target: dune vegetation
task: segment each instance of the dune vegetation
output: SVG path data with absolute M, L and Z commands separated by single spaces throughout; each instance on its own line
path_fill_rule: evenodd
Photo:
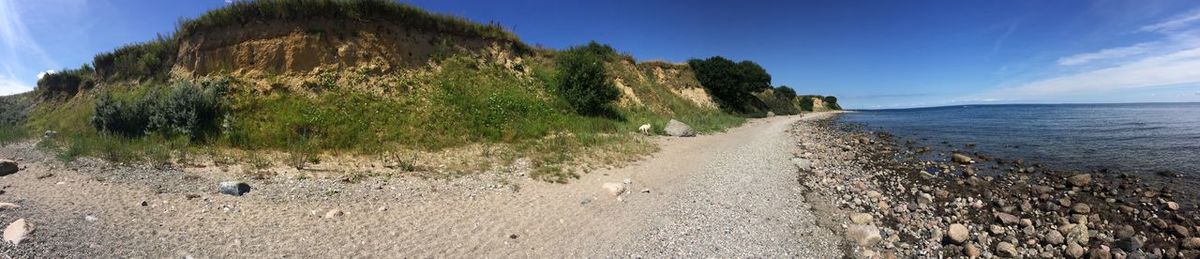
M 289 1 L 262 0 L 238 2 L 180 23 L 176 33 L 97 55 L 92 63 L 44 76 L 33 93 L 0 98 L 0 140 L 6 143 L 46 131 L 57 132 L 40 143 L 44 148 L 58 152 L 65 162 L 80 156 L 92 156 L 121 162 L 190 163 L 198 157 L 224 157 L 228 154 L 280 153 L 282 162 L 245 155 L 241 162 L 302 168 L 328 157 L 351 156 L 388 157 L 400 150 L 438 152 L 482 144 L 501 149 L 500 161 L 530 158 L 538 168 L 533 176 L 550 181 L 564 181 L 576 176 L 577 163 L 607 164 L 632 159 L 655 150 L 654 145 L 633 131 L 640 125 L 648 122 L 659 135 L 669 119 L 684 121 L 701 133 L 717 132 L 740 124 L 746 118 L 814 110 L 789 87 L 772 87 L 766 70 L 750 61 L 737 63 L 718 57 L 681 64 L 638 61 L 606 45 L 594 42 L 563 50 L 531 49 L 497 24 L 477 24 L 462 18 L 433 14 L 411 6 L 387 1 L 355 1 L 321 0 Z M 255 22 L 301 20 L 306 19 L 384 21 L 393 26 L 407 26 L 426 31 L 514 42 L 518 58 L 497 58 L 471 51 L 444 54 L 424 67 L 384 75 L 372 74 L 351 68 L 334 69 L 307 83 L 305 90 L 263 90 L 255 87 L 263 79 L 219 75 L 198 77 L 172 73 L 180 38 L 214 29 Z M 680 95 L 662 80 L 664 68 L 680 73 L 676 80 L 705 87 L 719 106 L 710 108 Z M 384 84 L 370 77 L 398 78 Z M 380 94 L 362 89 L 380 89 L 398 94 Z M 624 103 L 636 97 L 637 103 Z

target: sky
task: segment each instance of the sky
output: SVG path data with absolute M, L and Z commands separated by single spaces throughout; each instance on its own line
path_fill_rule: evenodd
M 513 31 L 527 43 L 552 48 L 564 48 L 596 40 L 642 60 L 682 61 L 717 56 L 758 62 L 772 74 L 774 85 L 788 85 L 803 94 L 836 95 L 843 107 L 857 109 L 898 108 L 970 104 L 1021 103 L 1192 102 L 1200 101 L 1200 1 L 1150 0 L 1128 1 L 901 1 L 897 0 L 857 1 L 626 1 L 547 0 L 543 1 L 405 0 L 430 11 L 458 16 L 479 22 L 496 22 Z M 125 0 L 0 0 L 0 96 L 32 90 L 40 73 L 77 67 L 92 60 L 93 55 L 173 32 L 178 21 L 227 4 L 227 0 L 145 1 Z

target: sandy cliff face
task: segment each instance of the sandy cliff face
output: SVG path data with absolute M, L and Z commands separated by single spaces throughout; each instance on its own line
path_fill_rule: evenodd
M 672 64 L 658 61 L 635 63 L 628 60 L 620 60 L 611 68 L 614 72 L 614 83 L 623 94 L 617 104 L 625 107 L 636 106 L 650 106 L 651 110 L 664 111 L 667 107 L 655 107 L 664 104 L 661 94 L 673 94 L 701 108 L 717 108 L 717 106 L 705 88 L 698 82 L 690 68 L 685 64 Z M 664 89 L 669 91 L 659 91 Z
M 253 23 L 234 28 L 214 29 L 182 37 L 179 42 L 178 58 L 172 72 L 177 75 L 195 77 L 217 74 L 240 76 L 315 75 L 321 69 L 346 71 L 361 68 L 383 73 L 393 72 L 399 69 L 419 67 L 435 57 L 463 51 L 480 51 L 492 45 L 513 46 L 511 42 L 421 31 L 391 24 L 364 22 L 349 20 L 338 21 L 274 22 Z

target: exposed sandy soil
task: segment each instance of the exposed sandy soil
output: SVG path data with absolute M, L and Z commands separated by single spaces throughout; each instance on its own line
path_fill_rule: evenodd
M 216 184 L 231 177 L 202 168 L 172 169 L 118 166 L 86 158 L 66 166 L 27 143 L 0 148 L 0 157 L 20 160 L 23 171 L 0 178 L 0 201 L 18 204 L 21 208 L 0 210 L 0 223 L 5 224 L 24 217 L 35 230 L 21 245 L 0 244 L 1 257 L 23 258 L 166 257 L 466 257 L 797 257 L 826 258 L 841 257 L 840 237 L 817 225 L 797 181 L 797 169 L 788 161 L 797 150 L 788 130 L 794 122 L 825 116 L 823 114 L 756 119 L 729 132 L 692 138 L 658 138 L 662 151 L 627 167 L 592 172 L 568 184 L 545 183 L 508 173 L 480 174 L 447 179 L 425 179 L 417 177 L 370 178 L 353 184 L 332 179 L 297 179 L 279 176 L 262 180 L 247 180 L 255 189 L 240 198 L 216 193 Z M 614 198 L 600 186 L 608 182 L 619 183 L 629 178 L 626 194 Z M 327 219 L 324 214 L 335 208 L 345 214 Z

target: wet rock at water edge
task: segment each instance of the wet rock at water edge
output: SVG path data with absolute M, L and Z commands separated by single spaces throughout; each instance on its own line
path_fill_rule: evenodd
M 1066 179 L 1072 185 L 1078 187 L 1084 187 L 1090 185 L 1092 181 L 1092 178 L 1090 174 L 1077 174 Z
M 960 153 L 953 153 L 951 156 L 953 162 L 959 163 L 962 164 L 970 164 L 974 163 L 973 159 L 970 157 L 964 154 Z
M 251 190 L 250 185 L 246 183 L 238 181 L 227 181 L 219 183 L 218 188 L 218 192 L 224 194 L 236 196 L 241 196 Z

